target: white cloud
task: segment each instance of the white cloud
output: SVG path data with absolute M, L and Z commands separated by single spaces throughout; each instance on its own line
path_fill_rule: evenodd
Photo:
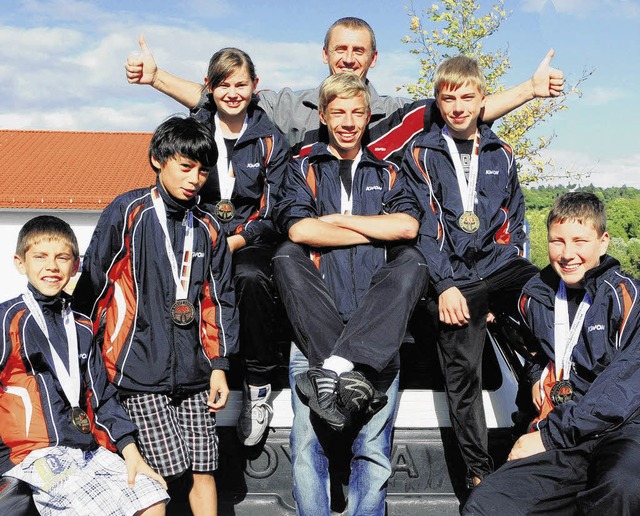
M 611 87 L 597 86 L 592 88 L 584 87 L 582 99 L 588 104 L 594 106 L 602 106 L 618 100 L 623 99 L 628 96 L 626 91 L 624 89 L 617 87 Z
M 563 178 L 553 182 L 565 184 L 569 182 L 583 186 L 591 184 L 600 187 L 617 187 L 625 185 L 629 187 L 640 188 L 640 153 L 613 159 L 603 159 L 582 153 L 556 150 L 557 151 L 545 151 L 544 157 L 553 159 L 558 175 L 562 175 L 568 172 L 572 173 L 572 179 Z
M 521 5 L 522 10 L 526 12 L 541 12 L 546 9 L 550 8 L 559 13 L 572 14 L 583 16 L 589 12 L 597 10 L 605 11 L 610 14 L 625 17 L 636 17 L 640 16 L 640 6 L 636 0 L 524 0 Z

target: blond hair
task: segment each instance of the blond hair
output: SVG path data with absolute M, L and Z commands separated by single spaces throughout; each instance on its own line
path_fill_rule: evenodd
M 320 86 L 319 103 L 319 112 L 325 114 L 328 106 L 331 101 L 338 97 L 349 99 L 359 96 L 362 96 L 367 112 L 370 112 L 371 95 L 367 86 L 355 73 L 345 72 L 347 73 L 334 74 L 326 78 Z
M 476 87 L 482 95 L 486 95 L 486 80 L 477 60 L 468 56 L 460 55 L 446 59 L 439 64 L 436 70 L 434 78 L 434 96 L 437 97 L 446 85 L 451 89 L 455 89 L 468 83 Z

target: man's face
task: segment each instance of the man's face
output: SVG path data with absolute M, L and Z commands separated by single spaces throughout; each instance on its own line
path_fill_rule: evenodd
M 176 199 L 183 201 L 193 199 L 205 183 L 209 173 L 209 168 L 204 167 L 199 163 L 179 154 L 167 160 L 164 165 L 152 158 L 153 165 L 159 169 L 159 179 L 162 185 L 167 192 Z
M 25 253 L 24 259 L 17 255 L 14 258 L 15 266 L 21 274 L 26 275 L 28 280 L 38 291 L 47 296 L 53 297 L 60 293 L 77 271 L 79 266 L 79 261 L 74 255 L 71 245 L 61 239 L 47 239 L 43 238 L 30 246 Z
M 352 98 L 335 97 L 328 105 L 324 113 L 320 113 L 320 119 L 327 127 L 329 135 L 329 147 L 333 153 L 343 159 L 354 159 L 360 150 L 362 137 L 370 118 L 370 113 L 361 94 Z
M 444 85 L 436 98 L 436 103 L 447 126 L 452 137 L 460 139 L 471 139 L 475 134 L 477 126 L 477 122 L 484 104 L 485 96 L 479 92 L 477 87 L 465 82 L 465 84 L 454 89 L 449 85 Z
M 337 26 L 331 31 L 328 48 L 323 48 L 323 62 L 329 65 L 330 74 L 348 72 L 352 72 L 358 75 L 361 79 L 365 79 L 369 69 L 375 66 L 377 59 L 377 52 L 372 52 L 370 35 L 367 30 L 361 29 L 353 30 L 341 26 Z
M 609 235 L 605 232 L 600 236 L 591 220 L 578 221 L 574 220 L 566 220 L 562 222 L 553 222 L 550 226 L 548 234 L 548 247 L 550 264 L 554 270 L 569 288 L 579 288 L 586 272 L 599 264 L 601 256 L 606 253 L 609 242 Z

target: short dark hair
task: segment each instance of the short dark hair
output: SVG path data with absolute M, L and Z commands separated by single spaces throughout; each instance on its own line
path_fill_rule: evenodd
M 79 248 L 76 236 L 70 225 L 66 222 L 58 217 L 47 215 L 42 215 L 33 218 L 26 222 L 19 231 L 15 254 L 24 260 L 26 253 L 30 247 L 44 240 L 49 241 L 54 240 L 61 241 L 67 244 L 71 247 L 75 259 L 79 258 Z
M 328 29 L 325 35 L 324 44 L 324 48 L 329 52 L 329 43 L 332 31 L 337 27 L 343 27 L 350 30 L 364 30 L 368 32 L 371 40 L 371 52 L 376 53 L 376 40 L 374 31 L 366 21 L 356 17 L 343 17 L 343 18 L 336 20 Z
M 205 167 L 214 167 L 218 157 L 218 152 L 212 132 L 208 127 L 191 117 L 173 115 L 157 127 L 152 137 L 149 148 L 149 158 L 152 168 L 157 172 L 161 171 L 154 166 L 152 159 L 153 158 L 163 165 L 170 159 L 179 155 L 198 162 Z
M 547 230 L 549 230 L 551 224 L 556 222 L 561 223 L 568 221 L 576 221 L 583 224 L 587 221 L 592 221 L 599 236 L 602 236 L 606 231 L 606 211 L 604 203 L 593 193 L 582 191 L 573 191 L 564 194 L 557 198 L 552 206 L 547 218 Z

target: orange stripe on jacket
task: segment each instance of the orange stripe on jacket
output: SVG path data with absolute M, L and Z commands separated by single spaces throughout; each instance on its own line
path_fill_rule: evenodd
M 22 356 L 23 344 L 21 337 L 23 318 L 27 310 L 22 308 L 11 320 L 9 327 L 12 349 L 0 378 L 0 384 L 3 386 L 0 391 L 0 439 L 11 450 L 9 458 L 13 464 L 21 463 L 31 451 L 50 446 L 50 440 L 41 400 L 40 390 L 36 377 L 28 373 Z M 26 390 L 31 406 L 30 422 L 27 417 L 27 408 L 22 398 L 18 395 L 6 392 L 6 387 L 15 387 Z
M 413 147 L 413 155 L 414 161 L 416 165 L 425 179 L 430 188 L 432 184 L 429 176 L 426 170 L 423 168 L 422 163 L 419 157 L 420 153 L 420 147 Z M 438 221 L 438 229 L 437 240 L 441 239 L 443 235 L 443 230 L 442 225 Z M 435 204 L 432 196 L 430 196 L 430 207 L 433 213 L 437 212 Z

